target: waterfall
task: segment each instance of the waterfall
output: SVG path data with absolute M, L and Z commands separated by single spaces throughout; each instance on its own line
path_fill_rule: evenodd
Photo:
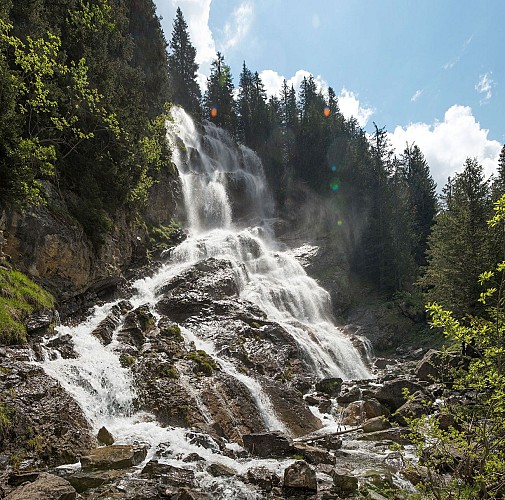
M 260 160 L 254 152 L 243 146 L 237 147 L 225 132 L 209 123 L 198 129 L 188 115 L 180 108 L 173 108 L 167 135 L 173 149 L 173 158 L 181 178 L 189 238 L 171 251 L 169 259 L 153 276 L 142 278 L 133 283 L 134 294 L 129 300 L 134 308 L 147 304 L 158 320 L 155 308 L 162 285 L 200 261 L 212 257 L 230 261 L 241 299 L 252 303 L 265 312 L 268 320 L 279 323 L 297 344 L 307 364 L 317 377 L 341 377 L 345 379 L 370 378 L 370 373 L 350 341 L 333 322 L 329 294 L 310 278 L 292 254 L 277 243 L 269 226 L 269 220 L 273 215 L 273 204 Z M 198 452 L 209 462 L 215 461 L 230 464 L 230 458 L 210 453 L 188 442 L 184 429 L 159 427 L 152 415 L 134 411 L 135 392 L 131 372 L 119 362 L 118 326 L 109 345 L 104 347 L 91 333 L 110 312 L 116 301 L 96 308 L 86 321 L 76 326 L 57 326 L 58 333 L 71 334 L 78 357 L 73 359 L 49 356 L 41 364 L 49 374 L 60 381 L 64 388 L 76 398 L 95 430 L 105 424 L 120 443 L 130 443 L 136 440 L 150 444 L 150 459 L 159 443 L 168 443 L 182 453 Z M 217 360 L 224 372 L 248 390 L 267 429 L 287 430 L 276 414 L 274 405 L 261 385 L 261 377 L 240 372 L 229 358 L 220 352 L 209 338 L 202 338 L 198 328 L 187 324 L 181 330 L 186 344 L 203 349 Z M 212 418 L 202 398 L 195 394 L 195 401 L 206 421 Z M 191 391 L 190 380 L 183 374 L 180 385 Z M 235 468 L 245 467 L 233 462 Z

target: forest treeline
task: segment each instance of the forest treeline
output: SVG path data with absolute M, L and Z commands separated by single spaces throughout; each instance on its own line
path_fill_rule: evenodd
M 298 211 L 299 218 L 307 202 L 325 203 L 333 215 L 325 230 L 343 242 L 353 275 L 389 296 L 399 292 L 409 299 L 436 300 L 457 313 L 478 310 L 478 275 L 502 259 L 505 241 L 502 235 L 487 236 L 486 221 L 493 216 L 493 204 L 505 191 L 505 149 L 501 154 L 497 177 L 485 180 L 482 166 L 469 157 L 462 172 L 449 179 L 440 198 L 421 149 L 409 143 L 399 155 L 393 151 L 384 128 L 377 127 L 369 137 L 354 118 L 344 118 L 334 89 L 319 90 L 313 77 L 304 78 L 298 92 L 284 81 L 279 95 L 268 98 L 259 74 L 243 64 L 236 89 L 231 71 L 220 52 L 212 64 L 203 96 L 197 81 L 196 53 L 182 12 L 178 8 L 170 40 L 165 39 L 152 0 L 66 0 L 55 3 L 48 0 L 6 0 L 0 8 L 0 194 L 2 202 L 24 206 L 44 201 L 40 181 L 49 180 L 66 194 L 71 211 L 98 245 L 101 234 L 109 228 L 116 208 L 129 204 L 133 209 L 144 202 L 160 168 L 171 168 L 170 153 L 163 136 L 168 102 L 184 107 L 196 120 L 208 120 L 227 130 L 236 140 L 256 151 L 261 157 L 280 212 Z

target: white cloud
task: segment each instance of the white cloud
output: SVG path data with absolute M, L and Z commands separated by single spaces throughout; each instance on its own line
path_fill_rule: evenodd
M 468 46 L 469 46 L 473 39 L 473 35 L 470 36 L 470 37 L 465 40 L 459 54 L 456 58 L 451 61 L 450 61 L 443 65 L 443 69 L 445 70 L 449 70 L 456 66 L 464 55 L 466 51 Z
M 478 83 L 475 86 L 475 90 L 484 95 L 481 101 L 481 105 L 487 103 L 491 99 L 492 95 L 492 89 L 494 85 L 494 81 L 490 78 L 492 73 L 485 73 L 484 75 L 480 75 Z
M 245 38 L 249 31 L 253 20 L 253 5 L 249 2 L 243 2 L 234 10 L 231 16 L 231 20 L 227 21 L 223 29 L 223 33 L 224 39 L 221 45 L 223 51 L 226 51 L 236 46 Z
M 488 130 L 482 128 L 473 115 L 470 107 L 454 105 L 446 111 L 443 122 L 436 122 L 432 124 L 422 123 L 413 123 L 404 128 L 397 126 L 393 132 L 388 135 L 398 154 L 403 151 L 407 143 L 412 144 L 417 144 L 425 156 L 439 190 L 445 185 L 449 176 L 453 176 L 455 172 L 461 172 L 466 158 L 476 158 L 483 166 L 487 176 L 496 171 L 501 145 L 498 141 L 488 139 Z
M 411 98 L 411 102 L 416 102 L 423 93 L 423 91 L 422 89 L 418 89 Z
M 350 91 L 343 87 L 338 96 L 338 101 L 339 107 L 344 117 L 348 119 L 354 117 L 360 126 L 364 127 L 374 112 L 373 108 L 362 106 L 357 96 L 354 92 Z

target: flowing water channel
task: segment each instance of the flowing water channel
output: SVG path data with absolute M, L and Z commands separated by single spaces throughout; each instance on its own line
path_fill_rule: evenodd
M 199 130 L 182 108 L 174 108 L 168 138 L 174 149 L 174 159 L 182 181 L 188 238 L 171 252 L 169 259 L 154 276 L 141 279 L 132 285 L 136 291 L 130 301 L 134 307 L 146 304 L 151 305 L 153 313 L 159 287 L 199 261 L 212 257 L 228 260 L 231 264 L 242 299 L 252 302 L 264 311 L 269 319 L 281 324 L 298 345 L 305 360 L 318 377 L 341 377 L 345 379 L 368 379 L 370 375 L 357 350 L 333 323 L 329 294 L 310 278 L 292 254 L 277 243 L 269 227 L 273 204 L 259 158 L 250 150 L 242 146 L 237 148 L 225 132 L 209 124 Z M 183 428 L 162 428 L 150 414 L 134 411 L 135 390 L 129 369 L 119 363 L 117 330 L 110 345 L 104 346 L 90 333 L 110 312 L 116 301 L 95 308 L 86 321 L 77 326 L 59 326 L 58 333 L 71 335 L 79 357 L 75 359 L 48 356 L 42 364 L 47 373 L 59 380 L 63 387 L 75 397 L 95 430 L 105 425 L 121 443 L 144 442 L 150 445 L 150 459 L 160 443 L 168 443 L 181 454 L 196 451 L 210 462 L 220 461 L 240 470 L 251 466 L 251 462 L 241 464 L 190 443 Z M 221 355 L 210 340 L 199 337 L 197 329 L 181 328 L 186 344 L 192 342 L 215 358 L 227 374 L 241 382 L 249 390 L 267 429 L 286 430 L 284 423 L 277 417 L 271 401 L 256 378 L 238 371 L 231 360 Z M 223 499 L 235 487 L 223 480 Z M 286 466 L 279 462 L 262 460 L 273 469 Z M 210 479 L 203 472 L 199 477 L 202 486 Z M 177 463 L 178 458 L 166 458 L 167 463 Z M 199 401 L 205 416 L 204 402 Z

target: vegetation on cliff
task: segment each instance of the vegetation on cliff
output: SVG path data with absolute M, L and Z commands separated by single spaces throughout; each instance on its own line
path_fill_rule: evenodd
M 26 342 L 26 330 L 25 321 L 33 312 L 44 309 L 50 309 L 54 307 L 54 299 L 48 292 L 44 290 L 22 273 L 13 269 L 9 265 L 0 262 L 0 344 L 22 344 Z

